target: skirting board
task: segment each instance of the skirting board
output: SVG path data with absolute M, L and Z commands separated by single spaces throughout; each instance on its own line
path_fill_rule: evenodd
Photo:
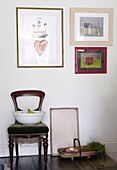
M 78 108 L 50 108 L 50 136 L 51 142 L 50 140 L 51 146 L 51 155 L 54 156 L 58 156 L 58 148 L 66 147 L 70 147 L 73 146 L 73 139 L 75 138 L 79 138 L 79 133 L 78 116 Z
M 35 144 L 19 144 L 19 156 L 34 155 L 38 155 L 38 144 L 37 143 Z M 9 155 L 9 150 L 8 145 L 0 145 L 0 157 L 8 157 Z M 15 147 L 14 145 L 14 156 L 16 156 Z M 43 154 L 43 146 L 42 148 L 42 156 Z

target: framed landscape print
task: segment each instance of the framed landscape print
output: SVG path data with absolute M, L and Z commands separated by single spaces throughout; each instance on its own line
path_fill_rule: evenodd
M 63 9 L 61 8 L 29 8 L 17 7 L 16 10 L 16 15 L 17 35 L 17 67 L 21 68 L 48 67 L 62 67 L 64 66 L 63 41 Z
M 113 20 L 113 9 L 107 8 L 71 8 L 70 11 L 70 44 L 73 45 L 112 45 L 112 38 Z
M 94 74 L 107 73 L 107 47 L 75 47 L 75 74 L 92 74 L 90 73 Z

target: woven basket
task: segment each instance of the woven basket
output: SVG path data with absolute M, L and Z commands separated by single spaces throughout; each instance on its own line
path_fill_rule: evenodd
M 85 150 L 83 149 L 87 147 L 87 145 L 83 146 L 80 145 L 80 143 L 79 139 L 75 138 L 74 141 L 74 147 L 59 148 L 58 150 L 60 157 L 66 158 L 81 157 L 89 157 L 94 155 L 98 152 L 95 150 Z M 75 142 L 77 140 L 79 145 L 80 146 L 76 147 Z

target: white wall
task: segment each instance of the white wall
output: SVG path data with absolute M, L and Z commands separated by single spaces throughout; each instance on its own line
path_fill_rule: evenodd
M 30 0 L 26 1 L 22 0 L 11 0 L 9 1 L 5 0 L 1 1 L 0 12 L 0 60 L 1 58 L 0 67 L 0 112 L 1 116 L 0 121 L 0 156 L 8 156 L 8 143 L 7 128 L 10 124 L 14 122 L 13 114 L 12 113 L 14 109 L 13 104 L 10 97 L 10 93 L 15 90 L 24 89 L 38 89 L 46 91 L 46 97 L 44 103 L 43 108 L 47 113 L 44 121 L 49 127 L 49 120 L 50 116 L 49 109 L 52 107 L 70 107 L 74 106 L 79 108 L 79 113 L 80 135 L 80 139 L 83 144 L 92 140 L 97 140 L 101 142 L 108 143 L 106 144 L 108 152 L 117 152 L 117 138 L 117 93 L 117 78 L 116 74 L 117 70 L 117 58 L 116 54 L 117 40 L 117 24 L 116 20 L 117 16 L 117 0 L 71 0 L 42 0 Z M 60 7 L 64 8 L 64 60 L 65 64 L 64 68 L 37 68 L 33 69 L 29 68 L 24 68 L 24 69 L 16 67 L 16 21 L 15 10 L 17 6 L 22 7 Z M 114 12 L 113 45 L 108 47 L 107 66 L 108 70 L 108 74 L 92 74 L 74 75 L 74 47 L 69 45 L 69 25 L 69 11 L 70 7 L 105 8 L 113 8 Z M 30 148 L 26 144 L 26 147 L 21 146 L 22 154 L 36 154 L 36 149 L 35 145 L 31 145 Z M 50 146 L 49 151 L 50 153 Z

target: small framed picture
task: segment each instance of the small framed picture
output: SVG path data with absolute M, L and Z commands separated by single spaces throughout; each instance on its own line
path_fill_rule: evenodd
M 75 74 L 88 74 L 92 73 L 93 74 L 107 73 L 107 47 L 75 47 Z
M 70 44 L 73 45 L 112 45 L 112 37 L 113 19 L 113 9 L 109 8 L 71 8 L 70 11 Z

